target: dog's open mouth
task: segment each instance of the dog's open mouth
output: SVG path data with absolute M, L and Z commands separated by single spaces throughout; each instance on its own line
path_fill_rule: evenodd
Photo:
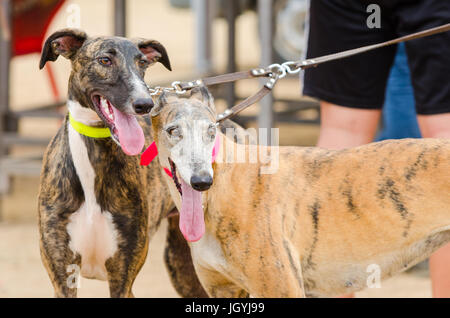
M 177 172 L 175 163 L 169 158 L 168 159 L 170 166 L 171 170 L 172 178 L 180 194 L 181 196 L 182 194 L 181 184 L 180 184 L 177 176 Z
M 202 193 L 193 189 L 190 184 L 184 181 L 182 177 L 178 177 L 175 163 L 169 158 L 168 158 L 171 170 L 172 178 L 181 196 L 181 204 L 179 224 L 180 230 L 187 241 L 191 242 L 195 242 L 201 239 L 204 234 L 205 230 L 204 215 L 202 203 Z
M 106 98 L 98 94 L 92 95 L 92 100 L 98 114 L 110 130 L 115 140 L 119 142 L 124 152 L 128 155 L 137 155 L 141 152 L 145 142 L 145 138 L 142 129 L 134 115 L 127 114 L 120 111 Z

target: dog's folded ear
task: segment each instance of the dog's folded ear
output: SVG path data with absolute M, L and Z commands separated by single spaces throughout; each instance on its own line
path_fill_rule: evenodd
M 157 98 L 155 102 L 155 104 L 150 113 L 150 116 L 153 117 L 158 116 L 162 110 L 164 106 L 168 103 L 168 98 L 172 96 L 173 94 L 168 93 L 165 91 L 163 91 Z
M 212 95 L 210 93 L 206 86 L 202 85 L 203 86 L 196 87 L 190 90 L 191 96 L 190 94 L 190 98 L 194 98 L 209 106 L 208 107 L 213 111 L 214 114 L 216 112 L 214 103 L 214 99 Z
M 165 66 L 168 70 L 172 71 L 170 61 L 166 50 L 164 46 L 159 42 L 155 40 L 138 39 L 134 39 L 134 41 L 138 47 L 141 52 L 146 56 L 151 63 L 159 62 Z
M 81 47 L 87 38 L 86 33 L 80 30 L 76 29 L 67 28 L 58 31 L 49 36 L 45 42 L 42 52 L 39 66 L 41 70 L 45 65 L 47 61 L 54 61 L 61 55 L 68 59 L 72 59 L 76 53 Z

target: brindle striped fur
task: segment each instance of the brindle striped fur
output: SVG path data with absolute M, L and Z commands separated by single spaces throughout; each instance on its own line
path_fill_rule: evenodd
M 274 174 L 260 174 L 260 164 L 240 163 L 224 163 L 227 147 L 244 147 L 247 153 L 258 146 L 238 145 L 220 134 L 221 143 L 218 163 L 213 164 L 214 182 L 211 188 L 203 193 L 206 233 L 200 241 L 190 244 L 196 270 L 202 284 L 210 296 L 223 297 L 250 295 L 257 297 L 335 296 L 360 290 L 366 287 L 368 265 L 375 264 L 380 266 L 382 280 L 418 263 L 450 240 L 450 140 L 420 139 L 391 140 L 340 151 L 334 151 L 317 148 L 279 147 L 279 170 Z M 159 148 L 167 145 L 158 129 L 166 124 L 167 113 L 173 117 L 182 103 L 168 101 L 158 115 L 152 118 L 154 134 Z M 192 116 L 198 116 L 198 112 L 208 112 L 207 106 L 199 107 L 197 102 L 192 102 Z M 166 177 L 169 187 L 174 187 L 172 180 Z M 192 120 L 191 116 L 185 116 L 186 121 Z M 172 195 L 178 194 L 176 190 L 171 190 Z
M 110 138 L 96 139 L 80 136 L 87 150 L 88 159 L 95 172 L 94 194 L 102 213 L 107 210 L 111 215 L 117 234 L 117 251 L 105 261 L 111 297 L 132 297 L 132 285 L 146 258 L 149 242 L 162 220 L 174 206 L 155 160 L 147 167 L 139 166 L 139 158 L 125 155 L 121 148 Z M 85 200 L 85 194 L 75 168 L 69 144 L 68 119 L 66 119 L 44 154 L 38 202 L 41 256 L 54 288 L 56 297 L 76 297 L 77 288 L 70 288 L 67 282 L 72 272 L 67 271 L 70 264 L 80 265 L 82 260 L 79 253 L 74 253 L 70 246 L 70 238 L 67 227 L 71 216 L 78 210 Z M 40 68 L 48 61 L 55 61 L 60 54 L 72 61 L 72 70 L 69 82 L 69 99 L 77 101 L 84 108 L 93 108 L 90 97 L 92 91 L 100 89 L 106 93 L 116 106 L 123 108 L 130 97 L 131 86 L 128 76 L 138 50 L 142 46 L 155 46 L 161 53 L 161 59 L 149 61 L 153 63 L 159 61 L 170 69 L 170 64 L 164 47 L 154 40 L 138 40 L 134 42 L 118 37 L 103 37 L 89 38 L 83 31 L 71 29 L 64 29 L 56 32 L 47 39 L 42 53 Z M 187 279 L 177 279 L 175 286 L 182 296 L 201 297 L 206 295 L 197 279 L 192 266 L 179 267 L 180 263 L 191 263 L 189 251 L 186 243 L 169 231 L 166 255 L 173 255 L 166 259 L 170 269 L 169 273 L 172 277 L 176 275 Z M 107 70 L 99 66 L 96 60 L 96 54 L 101 50 L 108 50 L 129 58 L 119 60 L 117 67 Z M 143 124 L 147 147 L 152 141 L 148 123 Z M 53 42 L 62 37 L 68 38 L 64 43 Z M 145 69 L 139 69 L 138 74 L 142 77 Z M 182 271 L 185 275 L 179 275 L 177 271 Z M 183 287 L 190 284 L 189 290 Z

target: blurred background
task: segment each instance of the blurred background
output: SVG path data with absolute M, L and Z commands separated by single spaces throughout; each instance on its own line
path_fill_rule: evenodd
M 204 76 L 249 69 L 278 62 L 301 59 L 304 53 L 306 41 L 305 27 L 309 0 L 57 0 L 0 0 L 0 220 L 0 297 L 53 297 L 53 290 L 40 259 L 37 223 L 37 197 L 42 154 L 50 139 L 56 132 L 66 111 L 65 104 L 70 63 L 62 57 L 39 72 L 38 65 L 43 40 L 56 30 L 67 27 L 79 27 L 91 35 L 115 35 L 156 39 L 166 47 L 171 60 L 173 71 L 169 72 L 158 63 L 147 71 L 146 80 L 151 86 L 170 84 L 174 80 L 192 80 Z M 273 94 L 243 112 L 236 120 L 245 127 L 279 127 L 281 145 L 311 146 L 316 143 L 320 121 L 317 102 L 301 96 L 301 81 L 295 76 L 279 81 Z M 162 227 L 150 244 L 149 257 L 134 285 L 135 297 L 178 297 L 169 281 L 162 259 L 166 223 Z M 358 293 L 356 297 L 430 297 L 430 283 L 426 269 L 418 268 L 381 283 L 381 289 L 371 289 Z M 256 80 L 247 80 L 211 88 L 218 109 L 223 110 L 257 91 L 261 84 Z M 79 297 L 109 297 L 107 283 L 82 279 Z

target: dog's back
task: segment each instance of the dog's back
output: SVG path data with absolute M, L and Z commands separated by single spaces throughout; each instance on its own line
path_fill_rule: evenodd
M 279 147 L 279 170 L 273 174 L 260 174 L 258 164 L 225 164 L 216 170 L 213 191 L 208 192 L 208 209 L 216 211 L 220 210 L 221 226 L 215 230 L 220 234 L 222 243 L 232 250 L 233 259 L 243 259 L 242 265 L 249 268 L 245 261 L 249 257 L 243 247 L 252 242 L 252 253 L 269 260 L 275 255 L 285 239 L 295 245 L 301 260 L 305 288 L 308 295 L 336 295 L 366 287 L 368 265 L 377 264 L 381 272 L 381 278 L 386 278 L 419 262 L 450 239 L 450 235 L 445 231 L 450 222 L 450 140 L 410 139 L 375 143 L 357 148 L 338 151 L 333 151 L 317 148 Z M 248 235 L 266 239 L 249 240 Z M 228 233 L 233 228 L 236 235 Z M 225 196 L 223 189 L 227 189 Z
M 450 234 L 444 231 L 450 224 L 450 140 L 410 139 L 410 140 L 388 141 L 342 151 L 326 153 L 316 158 L 312 155 L 306 155 L 302 174 L 305 179 L 300 197 L 305 213 L 299 217 L 299 223 L 309 234 L 299 236 L 296 241 L 303 247 L 303 268 L 306 277 L 312 276 L 309 281 L 305 279 L 307 289 L 328 290 L 336 289 L 332 294 L 365 288 L 369 265 L 379 266 L 381 278 L 386 278 L 419 262 L 450 239 Z M 320 277 L 329 277 L 328 282 Z

